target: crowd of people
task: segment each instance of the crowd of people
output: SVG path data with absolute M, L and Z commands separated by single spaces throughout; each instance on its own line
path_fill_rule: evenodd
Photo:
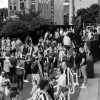
M 97 36 L 100 32 L 100 26 L 88 26 L 84 28 L 83 27 L 82 38 L 84 40 L 93 40 L 97 39 Z
M 79 84 L 78 80 L 81 75 L 82 75 L 84 79 L 81 88 L 86 88 L 87 86 L 87 65 L 86 60 L 88 55 L 89 57 L 90 52 L 87 46 L 86 42 L 82 43 L 81 45 L 77 47 L 73 40 L 70 36 L 72 35 L 70 34 L 74 34 L 74 29 L 72 28 L 65 30 L 62 28 L 55 30 L 55 34 L 50 33 L 50 31 L 47 31 L 44 36 L 40 38 L 37 46 L 37 50 L 34 49 L 34 45 L 33 45 L 31 37 L 28 36 L 25 40 L 24 44 L 19 38 L 11 40 L 9 37 L 6 39 L 3 37 L 1 40 L 1 55 L 0 62 L 1 60 L 0 66 L 0 70 L 1 74 L 0 79 L 0 91 L 3 95 L 3 99 L 1 100 L 5 100 L 4 98 L 5 90 L 5 86 L 9 88 L 6 89 L 10 90 L 10 92 L 5 94 L 9 94 L 9 97 L 13 100 L 12 98 L 18 98 L 19 93 L 18 95 L 17 89 L 22 91 L 23 89 L 23 82 L 29 82 L 27 79 L 27 75 L 31 73 L 32 84 L 32 88 L 31 92 L 30 92 L 32 96 L 27 100 L 70 100 L 70 94 L 75 92 L 74 87 Z M 8 83 L 13 84 L 17 83 L 17 87 L 14 87 L 8 86 Z

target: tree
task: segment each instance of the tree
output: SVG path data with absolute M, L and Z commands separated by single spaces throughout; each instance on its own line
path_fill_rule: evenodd
M 0 35 L 3 36 L 15 37 L 19 37 L 20 36 L 21 37 L 25 37 L 28 33 L 29 32 L 28 29 L 27 23 L 19 19 L 11 21 L 10 21 L 4 25 Z
M 4 23 L 3 21 L 3 26 L 0 36 L 4 36 L 8 37 L 6 36 L 13 37 L 19 37 L 20 35 L 20 39 L 22 37 L 26 37 L 28 35 L 32 36 L 32 39 L 36 39 L 37 38 L 37 34 L 33 34 L 33 33 L 37 33 L 38 32 L 33 32 L 37 29 L 35 28 L 40 28 L 41 25 L 49 25 L 51 24 L 51 20 L 42 18 L 39 17 L 39 12 L 34 12 L 31 8 L 27 14 L 24 10 L 22 12 L 18 12 L 18 11 L 14 14 L 19 17 L 15 18 L 10 17 L 8 20 L 7 19 Z
M 24 9 L 23 12 L 16 12 L 16 15 L 18 15 L 20 19 L 25 21 L 30 22 L 35 18 L 38 18 L 39 14 L 39 12 L 35 12 L 31 9 L 30 8 L 28 13 L 24 12 L 26 11 Z
M 100 8 L 98 4 L 94 4 L 92 5 L 88 8 L 84 9 L 84 8 L 78 10 L 77 12 L 77 16 L 80 16 L 81 15 L 83 19 L 84 24 L 91 23 L 98 23 L 98 20 L 97 20 L 99 16 L 98 17 L 99 13 L 99 10 Z
M 24 10 L 23 13 L 19 12 L 20 13 L 15 13 L 18 15 L 20 19 L 28 23 L 29 23 L 29 28 L 30 30 L 34 30 L 36 28 L 40 27 L 40 25 L 50 25 L 51 24 L 51 20 L 50 19 L 46 19 L 42 18 L 38 15 L 40 15 L 40 12 L 38 11 L 36 12 L 31 9 L 30 8 L 28 13 L 24 13 L 26 12 Z
M 0 16 L 2 21 L 7 18 L 8 14 L 8 9 L 7 8 L 4 8 L 0 9 Z

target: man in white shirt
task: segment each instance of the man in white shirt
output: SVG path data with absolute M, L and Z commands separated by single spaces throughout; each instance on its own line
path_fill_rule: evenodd
M 63 43 L 66 48 L 66 49 L 70 49 L 71 44 L 71 40 L 66 34 L 63 39 Z

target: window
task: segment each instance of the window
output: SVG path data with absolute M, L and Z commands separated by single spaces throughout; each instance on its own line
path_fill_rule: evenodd
M 10 10 L 12 10 L 12 6 L 10 6 Z
M 9 0 L 9 2 L 13 2 L 13 0 Z
M 35 10 L 35 4 L 31 4 L 30 7 L 34 12 Z
M 67 14 L 69 11 L 69 7 L 70 6 L 66 5 L 64 7 L 64 14 Z
M 69 14 L 65 15 L 64 16 L 64 25 L 68 25 L 69 21 Z
M 14 6 L 14 10 L 16 10 L 16 6 Z
M 20 3 L 20 10 L 24 10 L 24 3 Z

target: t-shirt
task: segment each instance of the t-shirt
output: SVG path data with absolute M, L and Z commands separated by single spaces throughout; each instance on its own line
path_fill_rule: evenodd
M 80 54 L 80 63 L 82 60 L 83 57 L 85 60 L 83 64 L 84 65 L 86 65 L 86 53 L 84 52 Z
M 6 72 L 10 72 L 10 70 L 11 64 L 9 60 L 4 60 L 4 71 Z
M 63 39 L 63 44 L 67 46 L 70 46 L 71 45 L 71 41 L 69 37 L 67 36 L 66 35 Z
M 62 74 L 62 76 L 61 74 L 57 81 L 59 86 L 66 87 L 66 74 Z
M 11 57 L 9 60 L 10 60 L 12 67 L 15 67 L 17 64 L 17 59 L 15 57 Z
M 79 62 L 80 64 L 79 60 L 79 57 L 77 56 L 75 57 L 71 56 L 70 59 L 71 68 L 75 66 L 78 67 L 79 67 Z
M 60 35 L 58 38 L 58 43 L 62 43 L 63 41 L 63 35 Z
M 53 62 L 54 58 L 54 54 L 52 53 L 48 53 L 47 57 L 49 61 L 49 62 Z
M 23 54 L 26 55 L 28 53 L 29 49 L 30 48 L 26 45 L 27 46 L 24 46 L 23 50 Z

